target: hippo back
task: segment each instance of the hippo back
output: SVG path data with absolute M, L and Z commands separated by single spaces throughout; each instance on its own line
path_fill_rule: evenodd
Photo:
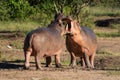
M 87 42 L 88 40 L 92 41 L 92 44 L 97 44 L 97 39 L 95 33 L 93 32 L 94 31 L 87 27 L 81 27 L 81 28 L 83 32 L 83 38 L 84 36 Z

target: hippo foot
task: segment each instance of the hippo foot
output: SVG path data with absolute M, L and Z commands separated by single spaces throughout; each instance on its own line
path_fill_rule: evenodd
M 72 68 L 76 68 L 78 66 L 71 64 L 70 67 Z
M 31 68 L 24 66 L 23 69 L 25 70 L 29 70 Z
M 52 67 L 51 63 L 50 65 L 46 65 L 45 67 Z
M 92 67 L 82 67 L 83 70 L 85 70 L 89 71 L 95 69 Z
M 93 67 L 92 66 L 88 66 L 85 68 L 89 69 L 93 69 Z
M 36 68 L 37 72 L 38 70 L 42 71 L 44 69 Z
M 49 67 L 49 65 L 44 66 L 47 67 Z
M 62 68 L 62 66 L 59 62 L 59 64 L 56 64 L 57 69 L 58 68 Z
M 43 70 L 43 68 L 39 67 L 37 67 L 36 70 Z

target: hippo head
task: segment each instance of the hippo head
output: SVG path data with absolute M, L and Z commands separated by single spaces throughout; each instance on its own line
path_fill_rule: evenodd
M 68 17 L 69 18 L 67 18 L 63 20 L 67 22 L 67 26 L 65 28 L 65 33 L 70 35 L 73 36 L 79 34 L 80 34 L 80 26 L 77 20 L 72 20 L 72 19 Z
M 54 19 L 59 21 L 60 19 L 61 21 L 67 18 L 67 16 L 66 16 L 62 13 L 57 13 L 56 15 L 55 13 Z
M 63 22 L 65 18 L 66 20 L 67 16 L 66 16 L 62 13 L 56 13 L 54 17 L 54 19 L 49 26 L 50 27 L 55 27 L 61 34 L 62 35 L 66 34 L 65 33 Z

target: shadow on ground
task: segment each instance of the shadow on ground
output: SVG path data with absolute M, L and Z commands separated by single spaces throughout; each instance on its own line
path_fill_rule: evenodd
M 23 61 L 19 62 L 15 61 L 4 61 L 0 62 L 0 69 L 18 69 L 23 67 Z
M 117 57 L 105 57 L 97 58 L 96 56 L 95 63 L 95 70 L 99 70 L 114 71 L 120 71 L 120 57 L 119 56 Z M 16 69 L 14 70 L 18 69 L 22 69 L 24 66 L 24 61 L 20 60 L 15 60 L 17 61 L 4 61 L 0 62 L 0 70 L 9 69 Z M 59 70 L 64 69 L 62 70 L 73 69 L 78 69 L 78 70 L 83 68 L 79 65 L 75 68 L 72 68 L 67 65 L 63 65 L 63 68 L 57 69 Z M 52 69 L 52 70 L 56 70 L 55 65 L 55 64 L 52 65 L 55 66 L 51 68 L 47 68 L 47 70 Z M 32 66 L 34 69 L 35 67 L 35 63 L 33 62 L 29 63 L 33 65 L 34 65 L 34 67 Z M 46 69 L 44 66 L 45 66 L 45 63 L 42 63 L 42 67 Z
M 96 26 L 103 27 L 109 27 L 111 23 L 113 23 L 120 24 L 120 18 L 110 18 L 112 19 L 107 19 L 97 20 L 94 22 Z
M 120 71 L 120 57 L 118 56 L 114 57 L 104 57 L 98 58 L 96 57 L 95 61 L 95 65 L 96 69 L 105 70 L 111 70 Z

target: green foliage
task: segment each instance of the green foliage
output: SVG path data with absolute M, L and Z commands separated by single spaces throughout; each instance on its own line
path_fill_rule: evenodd
M 38 22 L 40 26 L 45 26 L 49 24 L 53 18 L 55 13 L 58 12 L 62 12 L 73 17 L 79 21 L 81 26 L 87 26 L 91 28 L 94 28 L 94 23 L 93 16 L 105 16 L 103 15 L 112 16 L 119 16 L 120 14 L 120 12 L 119 7 L 120 9 L 119 2 L 120 4 L 119 0 L 0 0 L 0 21 L 6 21 L 10 20 L 25 21 L 25 20 Z M 18 26 L 16 26 L 16 28 L 18 31 L 25 26 L 21 27 L 22 24 Z M 115 9 L 113 9 L 111 11 L 111 7 Z M 9 26 L 10 29 L 13 27 Z M 99 7 L 102 6 L 104 7 Z
M 31 15 L 32 13 L 33 15 L 33 11 L 31 10 L 33 10 L 31 6 L 30 7 L 28 1 L 24 0 L 10 0 L 8 1 L 10 8 L 11 6 L 11 10 L 9 14 L 10 14 L 12 19 L 24 19 Z
M 13 19 L 13 20 L 18 19 L 22 19 L 22 20 L 28 17 L 32 14 L 33 14 L 34 10 L 32 6 L 30 6 L 27 0 L 1 0 L 0 7 L 0 14 L 1 12 L 0 16 L 0 20 L 4 20 Z
M 81 26 L 85 26 L 89 27 L 93 29 L 94 27 L 94 22 L 93 18 L 90 14 L 90 7 L 86 6 L 87 7 L 82 8 L 80 14 L 78 15 L 79 17 L 79 21 L 81 22 Z
M 10 8 L 8 6 L 7 0 L 1 0 L 0 3 L 0 20 L 6 20 L 10 19 L 10 13 L 9 15 Z
M 14 20 L 18 19 L 19 20 L 23 20 L 27 18 L 28 19 L 37 20 L 41 22 L 42 20 L 43 24 L 45 20 L 46 22 L 44 23 L 48 23 L 49 21 L 57 11 L 62 12 L 68 15 L 71 15 L 77 18 L 78 18 L 79 14 L 81 14 L 82 8 L 87 5 L 95 6 L 101 6 L 116 7 L 120 8 L 119 3 L 120 3 L 119 0 L 1 0 L 0 3 L 0 20 Z M 85 13 L 84 15 L 86 15 Z

